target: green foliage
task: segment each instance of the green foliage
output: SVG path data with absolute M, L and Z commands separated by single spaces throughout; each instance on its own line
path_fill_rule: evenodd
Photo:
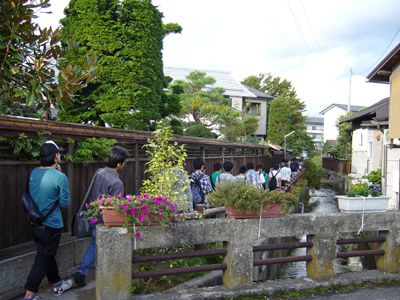
M 260 73 L 259 75 L 246 77 L 242 82 L 247 85 L 269 94 L 275 98 L 270 104 L 268 112 L 268 134 L 267 139 L 272 142 L 280 145 L 284 145 L 284 136 L 292 131 L 297 132 L 287 138 L 287 148 L 292 150 L 296 153 L 300 155 L 305 151 L 310 153 L 314 148 L 311 138 L 306 133 L 305 117 L 303 113 L 305 109 L 305 104 L 298 99 L 297 94 L 291 82 L 285 79 L 281 79 L 279 76 L 275 77 L 269 73 Z
M 210 129 L 205 126 L 201 124 L 192 123 L 188 123 L 186 128 L 184 132 L 185 137 L 186 136 L 190 136 L 208 138 L 217 138 L 217 134 L 213 133 Z
M 80 45 L 66 57 L 68 62 L 78 63 L 89 53 L 95 54 L 99 57 L 98 70 L 98 80 L 80 93 L 77 101 L 64 105 L 59 114 L 60 120 L 67 121 L 89 123 L 100 125 L 108 124 L 113 127 L 131 129 L 154 130 L 156 121 L 161 117 L 169 114 L 171 110 L 176 112 L 176 105 L 173 98 L 163 97 L 163 70 L 161 50 L 164 36 L 171 32 L 180 32 L 180 26 L 175 24 L 163 25 L 161 20 L 163 15 L 152 4 L 150 0 L 127 0 L 123 1 L 113 0 L 102 1 L 94 0 L 71 0 L 68 7 L 65 11 L 66 17 L 62 20 L 63 28 L 62 37 L 63 45 L 76 42 Z
M 304 162 L 304 166 L 306 170 L 305 175 L 305 179 L 307 180 L 309 187 L 317 189 L 319 189 L 321 185 L 320 179 L 323 171 L 322 167 L 321 156 L 317 156 L 307 160 Z
M 259 211 L 261 206 L 270 204 L 281 203 L 284 212 L 288 212 L 290 206 L 292 206 L 297 200 L 293 194 L 279 191 L 280 190 L 268 191 L 255 187 L 242 181 L 226 181 L 217 186 L 216 190 L 209 195 L 207 199 L 211 205 L 215 207 L 228 206 L 232 206 L 239 211 L 250 212 Z
M 76 65 L 64 64 L 62 68 L 59 64 L 66 52 L 61 50 L 59 43 L 61 34 L 60 29 L 42 28 L 32 20 L 36 17 L 36 11 L 47 9 L 50 5 L 48 0 L 11 0 L 0 2 L 0 14 L 1 18 L 0 27 L 1 34 L 0 39 L 0 113 L 26 116 L 49 117 L 51 105 L 56 106 L 63 101 L 71 101 L 77 91 L 87 86 L 86 84 L 95 78 L 95 58 L 93 57 L 87 61 L 81 61 Z M 55 71 L 57 66 L 59 69 L 58 82 Z
M 244 140 L 246 136 L 254 134 L 258 126 L 258 119 L 253 116 L 241 113 L 229 105 L 229 99 L 223 96 L 224 90 L 221 88 L 211 86 L 216 82 L 214 78 L 201 71 L 194 71 L 187 75 L 187 81 L 178 80 L 171 83 L 169 89 L 179 96 L 181 107 L 181 115 L 188 116 L 192 118 L 197 126 L 188 123 L 185 135 L 207 137 L 212 137 L 210 128 L 218 128 L 223 138 L 232 141 Z
M 340 116 L 336 124 L 339 133 L 338 136 L 336 147 L 336 154 L 338 158 L 347 159 L 351 158 L 352 144 L 352 134 L 351 136 L 352 128 L 352 124 L 351 122 L 339 123 L 346 119 L 352 116 L 352 112 L 347 113 L 347 114 Z
M 77 143 L 76 147 L 72 156 L 66 156 L 66 159 L 75 163 L 86 163 L 90 161 L 104 161 L 108 156 L 110 152 L 112 147 L 117 141 L 113 139 L 101 138 L 88 138 L 84 141 Z
M 381 169 L 377 169 L 379 170 L 373 171 L 368 175 L 360 179 L 351 180 L 350 186 L 346 196 L 352 197 L 361 196 L 367 197 L 368 196 L 380 196 L 382 193 L 381 188 L 382 184 L 381 182 L 382 178 Z
M 147 179 L 143 181 L 141 189 L 142 193 L 146 193 L 152 196 L 165 196 L 169 199 L 182 210 L 188 210 L 188 199 L 184 192 L 187 187 L 186 184 L 182 186 L 183 191 L 176 188 L 177 183 L 188 179 L 186 172 L 183 170 L 185 159 L 187 155 L 184 145 L 178 146 L 177 142 L 173 142 L 172 131 L 168 126 L 155 131 L 154 138 L 148 140 L 148 144 L 144 145 L 144 148 L 150 160 L 146 165 L 146 169 L 145 173 L 149 175 Z
M 30 138 L 22 132 L 17 138 L 12 138 L 8 139 L 13 152 L 13 156 L 17 158 L 22 160 L 27 159 L 35 159 L 39 158 L 39 154 L 40 146 L 45 142 L 45 138 L 43 133 L 39 133 L 37 138 Z

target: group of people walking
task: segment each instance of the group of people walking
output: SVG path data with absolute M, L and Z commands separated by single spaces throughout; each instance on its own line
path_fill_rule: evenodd
M 271 167 L 270 166 L 268 172 L 262 164 L 255 165 L 253 162 L 249 162 L 244 166 L 240 166 L 237 174 L 233 174 L 234 164 L 230 161 L 226 161 L 222 164 L 219 162 L 215 163 L 213 167 L 213 172 L 207 177 L 205 170 L 205 162 L 201 157 L 194 160 L 193 166 L 195 171 L 189 176 L 190 184 L 190 189 L 193 193 L 188 197 L 194 208 L 196 204 L 205 204 L 207 207 L 206 195 L 210 193 L 217 188 L 218 185 L 226 181 L 244 181 L 258 188 L 262 188 L 268 190 L 274 190 L 283 188 L 289 184 L 292 179 L 296 176 L 298 171 L 302 168 L 302 163 L 295 159 L 290 161 L 282 160 L 282 162 Z M 196 193 L 193 192 L 194 189 L 199 189 L 202 196 L 201 200 L 196 200 Z
M 67 208 L 70 204 L 70 199 L 68 179 L 66 175 L 62 173 L 60 168 L 61 156 L 59 147 L 52 141 L 48 141 L 40 147 L 40 166 L 32 170 L 27 182 L 27 190 L 43 216 L 50 212 L 43 221 L 41 226 L 31 227 L 31 231 L 37 246 L 35 260 L 24 286 L 26 290 L 24 300 L 39 299 L 36 294 L 43 279 L 47 277 L 49 284 L 53 284 L 53 294 L 58 297 L 75 284 L 78 288 L 86 285 L 86 278 L 91 268 L 95 266 L 96 248 L 96 224 L 91 225 L 92 239 L 75 274 L 73 279 L 62 280 L 59 275 L 57 263 L 55 258 L 59 245 L 64 224 L 61 213 L 61 208 Z M 280 165 L 271 167 L 267 173 L 261 164 L 255 166 L 253 162 L 248 162 L 246 166 L 239 167 L 237 174 L 233 174 L 234 164 L 230 161 L 214 164 L 214 171 L 210 176 L 206 175 L 205 164 L 203 158 L 198 158 L 193 161 L 194 172 L 190 176 L 182 169 L 184 176 L 189 188 L 182 188 L 185 184 L 180 178 L 176 187 L 187 194 L 187 206 L 180 211 L 192 210 L 196 204 L 207 204 L 206 195 L 210 193 L 217 188 L 219 184 L 228 181 L 244 181 L 258 188 L 274 190 L 287 185 L 301 167 L 300 163 L 295 160 L 291 162 L 282 161 Z M 108 161 L 106 167 L 98 169 L 92 179 L 88 198 L 88 202 L 93 201 L 104 195 L 116 196 L 120 194 L 124 195 L 124 186 L 119 175 L 125 165 L 125 161 L 128 157 L 128 152 L 124 147 L 114 146 L 109 154 Z

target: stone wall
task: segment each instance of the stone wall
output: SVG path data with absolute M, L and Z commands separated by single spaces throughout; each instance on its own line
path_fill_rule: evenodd
M 333 260 L 336 256 L 336 243 L 339 233 L 346 232 L 358 232 L 362 222 L 362 214 L 326 213 L 294 214 L 276 218 L 262 219 L 260 224 L 258 219 L 233 220 L 225 219 L 214 219 L 177 222 L 171 230 L 161 231 L 159 226 L 148 226 L 141 229 L 142 237 L 134 242 L 126 229 L 97 226 L 97 246 L 96 291 L 97 299 L 130 299 L 130 275 L 132 271 L 131 254 L 135 246 L 139 249 L 159 247 L 178 247 L 184 245 L 202 244 L 216 242 L 226 242 L 227 248 L 227 254 L 224 261 L 227 267 L 223 274 L 223 284 L 227 289 L 249 284 L 253 281 L 253 247 L 259 239 L 263 239 L 307 235 L 309 241 L 313 241 L 313 247 L 307 250 L 313 259 L 307 263 L 307 276 L 317 281 L 334 277 L 333 266 Z M 379 247 L 385 250 L 385 254 L 377 259 L 377 265 L 379 270 L 392 273 L 400 271 L 400 212 L 392 211 L 383 213 L 367 213 L 364 218 L 364 231 L 382 231 L 386 236 L 386 242 Z M 260 238 L 258 236 L 260 226 Z

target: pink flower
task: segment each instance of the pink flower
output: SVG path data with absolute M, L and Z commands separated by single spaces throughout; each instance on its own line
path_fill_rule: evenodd
M 87 210 L 89 208 L 89 204 L 87 202 L 85 206 L 86 208 Z
M 154 198 L 154 203 L 158 205 L 160 204 L 160 199 L 158 198 Z
M 110 197 L 107 197 L 108 204 L 109 203 L 111 203 L 113 199 L 113 198 L 109 196 Z
M 93 217 L 91 221 L 90 219 L 90 224 L 95 224 L 97 221 L 98 220 L 97 217 Z
M 166 203 L 167 199 L 168 198 L 164 197 L 160 200 L 164 203 Z
M 140 238 L 141 237 L 141 233 L 140 232 L 136 232 L 135 236 L 136 238 Z
M 143 212 L 147 214 L 149 211 L 149 207 L 146 205 L 145 205 L 141 208 L 142 212 Z
M 131 208 L 130 213 L 132 214 L 136 214 L 137 210 L 136 208 Z
M 144 217 L 146 216 L 140 215 L 137 217 L 140 222 L 144 222 L 146 218 Z
M 133 200 L 131 196 L 132 195 L 126 195 L 126 199 L 130 202 L 134 201 Z
M 119 193 L 117 197 L 117 198 L 121 200 L 123 197 L 122 193 Z
M 126 204 L 123 205 L 123 210 L 127 211 L 128 209 L 128 205 Z

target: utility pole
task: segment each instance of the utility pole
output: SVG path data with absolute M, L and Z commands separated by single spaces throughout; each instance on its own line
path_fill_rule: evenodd
M 351 93 L 352 77 L 352 68 L 350 68 L 349 77 L 349 96 L 348 101 L 347 112 L 350 112 L 351 110 Z

